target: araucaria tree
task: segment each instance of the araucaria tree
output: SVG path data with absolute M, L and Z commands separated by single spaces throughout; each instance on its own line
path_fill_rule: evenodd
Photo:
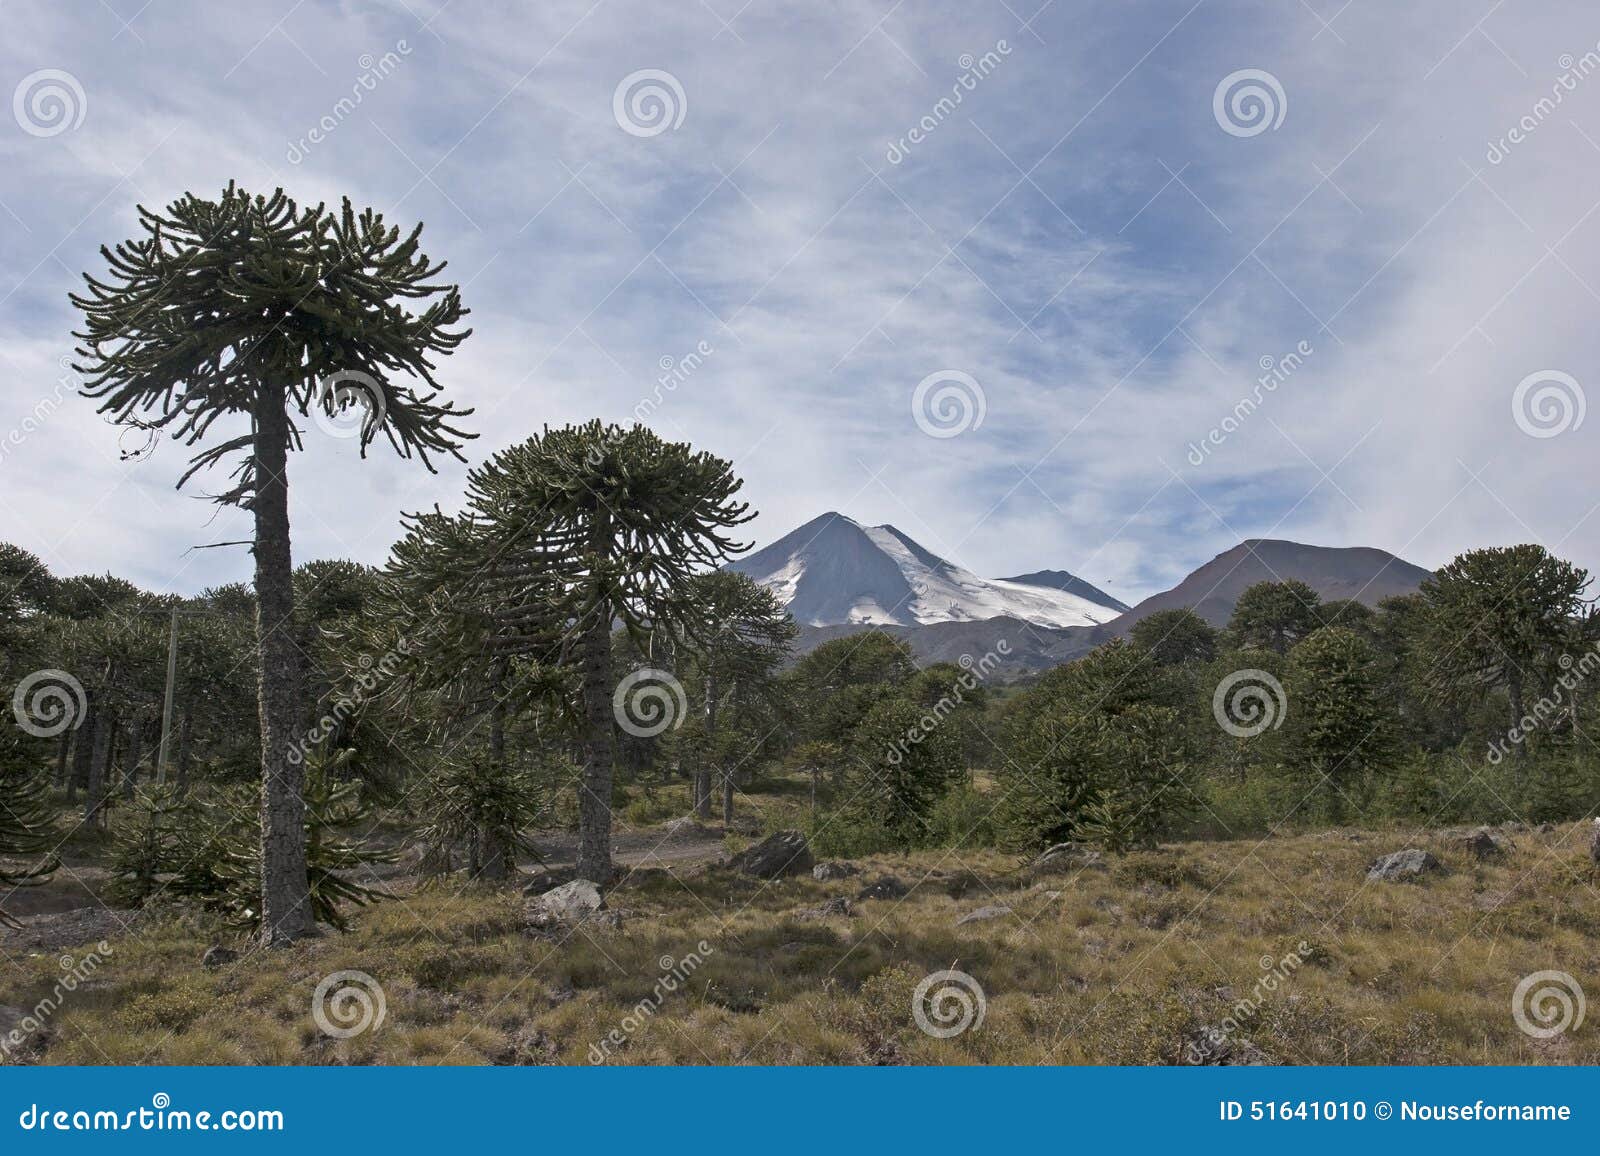
M 548 430 L 498 454 L 469 476 L 466 512 L 474 524 L 478 568 L 525 574 L 529 590 L 522 598 L 522 614 L 561 625 L 563 654 L 579 669 L 578 716 L 581 752 L 579 876 L 602 883 L 611 876 L 610 842 L 613 765 L 618 686 L 613 669 L 611 633 L 619 623 L 643 653 L 649 654 L 653 632 L 680 633 L 692 646 L 706 639 L 706 616 L 690 578 L 744 550 L 725 533 L 755 516 L 733 497 L 742 486 L 726 461 L 683 444 L 666 442 L 641 425 L 628 428 L 596 422 Z
M 115 422 L 169 432 L 189 446 L 204 444 L 179 482 L 237 455 L 232 486 L 214 500 L 248 509 L 253 515 L 261 742 L 262 938 L 273 946 L 315 931 L 308 889 L 302 767 L 289 757 L 301 722 L 300 660 L 295 644 L 286 457 L 302 443 L 293 415 L 310 416 L 314 406 L 331 415 L 354 400 L 365 407 L 358 436 L 362 454 L 380 431 L 402 457 L 458 454 L 464 434 L 451 423 L 465 412 L 436 402 L 435 357 L 452 352 L 470 331 L 454 328 L 464 315 L 457 287 L 433 283 L 442 268 L 419 251 L 420 226 L 404 235 L 371 209 L 357 213 L 347 199 L 337 213 L 320 205 L 303 209 L 281 192 L 254 197 L 231 184 L 215 200 L 187 194 L 160 213 L 139 207 L 142 235 L 101 251 L 110 269 L 72 299 L 84 317 L 76 368 L 86 376 L 83 389 Z M 230 437 L 210 439 L 218 422 L 235 425 Z
M 1586 593 L 1591 580 L 1586 571 L 1552 555 L 1540 544 L 1466 551 L 1422 584 L 1421 595 L 1428 612 L 1433 655 L 1424 678 L 1436 695 L 1504 686 L 1507 695 L 1511 728 L 1523 726 L 1525 693 L 1532 683 L 1536 694 L 1549 686 L 1558 671 L 1559 654 L 1572 642 L 1575 628 L 1594 601 Z

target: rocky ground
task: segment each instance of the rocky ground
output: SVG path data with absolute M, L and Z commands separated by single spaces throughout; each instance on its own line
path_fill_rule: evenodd
M 1114 858 L 1066 846 L 1031 862 L 990 852 L 933 852 L 820 862 L 792 835 L 727 853 L 717 828 L 686 825 L 631 832 L 618 841 L 619 879 L 604 890 L 570 878 L 570 840 L 540 839 L 543 859 L 516 888 L 488 889 L 454 878 L 393 877 L 394 898 L 356 913 L 351 928 L 269 954 L 199 913 L 161 906 L 137 914 L 61 905 L 95 887 L 97 876 L 52 885 L 18 929 L 0 933 L 7 1024 L 55 1000 L 5 1060 L 52 1063 L 947 1063 L 1600 1063 L 1600 1034 L 1575 1016 L 1582 983 L 1600 973 L 1600 906 L 1586 825 L 1421 832 L 1334 831 L 1255 841 L 1190 843 Z M 104 938 L 109 951 L 86 981 L 59 993 L 64 964 Z M 356 1016 L 353 1035 L 327 1031 L 333 1012 Z M 367 999 L 333 1000 L 326 985 L 362 987 Z

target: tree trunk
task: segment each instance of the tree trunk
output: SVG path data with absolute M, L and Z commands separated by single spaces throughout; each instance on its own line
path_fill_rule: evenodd
M 74 803 L 78 789 L 86 790 L 90 779 L 96 721 L 100 710 L 97 697 L 92 695 L 89 700 L 86 716 L 74 734 L 72 762 L 67 779 L 67 803 Z
M 702 819 L 709 819 L 711 815 L 711 798 L 712 790 L 710 769 L 704 763 L 702 754 L 694 772 L 693 793 L 695 814 Z M 714 677 L 708 673 L 705 679 L 705 730 L 708 738 L 714 737 L 716 730 L 716 694 Z M 714 750 L 714 744 L 708 744 Z
M 115 718 L 109 710 L 102 707 L 96 710 L 92 724 L 93 732 L 87 775 L 84 805 L 84 824 L 92 827 L 103 825 L 103 799 L 107 768 L 110 760 L 112 738 L 115 727 Z
M 139 763 L 143 753 L 143 738 L 145 727 L 145 721 L 141 715 L 135 719 L 130 726 L 128 748 L 125 759 L 121 785 L 122 793 L 125 800 L 132 800 L 134 788 Z
M 734 808 L 735 786 L 733 769 L 729 768 L 722 772 L 722 815 L 724 827 L 732 824 L 734 816 Z
M 254 540 L 262 781 L 261 804 L 261 939 L 266 947 L 282 946 L 316 931 L 308 888 L 302 766 L 289 758 L 300 716 L 299 659 L 294 638 L 294 609 L 286 469 L 289 434 L 285 390 L 280 386 L 259 386 L 254 413 Z
M 58 789 L 67 786 L 68 778 L 69 752 L 75 731 L 70 728 L 62 733 L 58 746 L 57 761 L 54 777 L 55 784 Z
M 177 750 L 175 758 L 175 780 L 176 790 L 179 797 L 186 796 L 189 786 L 188 778 L 192 714 L 186 710 L 183 715 L 179 730 Z
M 504 694 L 505 668 L 504 660 L 497 660 L 492 671 L 490 692 L 493 697 L 489 718 L 489 744 L 491 763 L 495 774 L 504 776 L 506 772 L 505 727 L 506 714 Z M 482 877 L 491 880 L 504 880 L 512 873 L 508 850 L 496 832 L 492 823 L 481 823 L 478 835 L 478 855 Z
M 587 628 L 583 641 L 583 699 L 587 731 L 583 746 L 583 774 L 580 790 L 580 841 L 576 876 L 601 884 L 608 882 L 612 871 L 610 848 L 613 763 L 613 718 L 610 631 L 611 615 L 607 601 L 593 610 L 595 621 Z

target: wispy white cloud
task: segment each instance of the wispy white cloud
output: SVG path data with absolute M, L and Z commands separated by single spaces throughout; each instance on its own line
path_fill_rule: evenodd
M 1376 6 L 1145 3 L 1083 13 L 1004 4 L 650 5 L 613 0 L 535 5 L 285 3 L 267 12 L 172 4 L 69 12 L 42 2 L 9 5 L 0 81 L 58 67 L 78 78 L 90 103 L 82 126 L 46 139 L 0 124 L 0 363 L 7 411 L 19 418 L 54 386 L 73 322 L 65 296 L 100 245 L 131 233 L 134 206 L 240 181 L 314 200 L 349 195 L 402 221 L 425 220 L 427 245 L 464 283 L 476 333 L 444 370 L 451 391 L 476 408 L 474 460 L 551 422 L 628 417 L 650 396 L 652 425 L 736 459 L 767 540 L 829 507 L 897 525 L 980 573 L 1066 566 L 1128 598 L 1168 582 L 1245 535 L 1379 545 L 1432 565 L 1473 544 L 1538 538 L 1593 567 L 1594 425 L 1549 440 L 1525 436 L 1511 420 L 1511 391 L 1527 373 L 1557 367 L 1585 382 L 1596 363 L 1600 76 L 1581 83 L 1498 165 L 1484 154 L 1600 37 L 1600 24 L 1581 2 L 1466 12 L 1447 2 Z M 0 460 L 0 538 L 21 542 L 63 571 L 116 569 L 179 590 L 245 575 L 247 559 L 190 545 L 244 536 L 237 518 L 170 493 L 184 454 L 169 444 L 141 463 L 119 462 L 117 436 L 77 400 Z M 402 510 L 456 500 L 464 469 L 450 464 L 439 477 L 316 437 L 293 467 L 296 553 L 382 558 Z M 931 371 L 968 371 L 986 393 L 984 424 L 953 439 L 928 438 L 911 418 L 911 390 Z M 1288 97 L 1282 126 L 1249 138 L 1223 133 L 1212 116 L 1214 86 L 1243 67 L 1272 72 Z M 620 130 L 611 107 L 618 81 L 645 68 L 671 72 L 688 101 L 681 127 L 646 139 Z M 1186 451 L 1252 391 L 1263 359 L 1306 341 L 1316 351 L 1197 467 Z M 1007 49 L 953 109 L 937 104 L 1001 40 Z M 711 350 L 682 382 L 660 388 L 661 364 L 702 346 Z M 935 126 L 895 164 L 888 149 L 931 115 Z M 387 53 L 397 62 L 367 88 L 361 81 Z M 335 126 L 291 156 L 326 116 Z

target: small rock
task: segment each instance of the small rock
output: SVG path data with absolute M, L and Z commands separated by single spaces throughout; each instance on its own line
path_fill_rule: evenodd
M 1439 870 L 1442 866 L 1437 858 L 1427 851 L 1415 848 L 1408 848 L 1382 856 L 1368 866 L 1367 881 L 1393 881 L 1416 878 L 1426 873 Z
M 1034 876 L 1049 874 L 1070 874 L 1086 869 L 1103 867 L 1102 855 L 1099 851 L 1077 843 L 1065 842 L 1051 846 L 1035 858 L 1026 869 L 1028 874 Z
M 665 835 L 674 838 L 715 838 L 718 834 L 700 823 L 691 815 L 673 819 L 663 824 L 662 830 Z
M 852 913 L 853 905 L 850 899 L 841 896 L 830 899 L 819 907 L 807 909 L 798 913 L 797 917 L 804 920 L 821 919 L 836 916 L 843 916 L 847 917 Z
M 1481 827 L 1464 836 L 1460 840 L 1463 849 L 1480 861 L 1504 857 L 1513 846 L 1509 840 L 1486 827 Z
M 1271 1057 L 1247 1039 L 1229 1036 L 1217 1028 L 1203 1024 L 1190 1038 L 1184 1056 L 1188 1063 L 1204 1066 L 1266 1066 L 1274 1063 Z
M 861 874 L 860 868 L 848 862 L 824 862 L 816 865 L 812 870 L 813 878 L 819 881 L 831 881 Z
M 203 967 L 209 970 L 213 970 L 234 962 L 238 959 L 238 952 L 220 945 L 212 945 L 205 952 L 201 961 Z
M 874 880 L 863 888 L 856 897 L 859 900 L 900 898 L 908 894 L 910 889 L 897 876 L 887 875 Z
M 577 924 L 604 908 L 604 902 L 597 884 L 585 879 L 576 879 L 544 893 L 528 903 L 526 910 L 527 920 L 530 925 L 541 928 L 559 924 Z
M 1009 906 L 997 905 L 986 905 L 964 915 L 957 920 L 955 925 L 960 926 L 970 923 L 991 920 L 1012 914 L 1012 910 Z
M 733 857 L 730 864 L 738 871 L 761 878 L 774 879 L 787 875 L 804 873 L 813 869 L 814 861 L 803 834 L 797 830 L 782 830 L 772 835 Z
M 575 871 L 569 867 L 539 867 L 530 873 L 529 879 L 523 889 L 525 895 L 535 896 L 542 895 L 564 884 L 571 882 L 575 877 Z

